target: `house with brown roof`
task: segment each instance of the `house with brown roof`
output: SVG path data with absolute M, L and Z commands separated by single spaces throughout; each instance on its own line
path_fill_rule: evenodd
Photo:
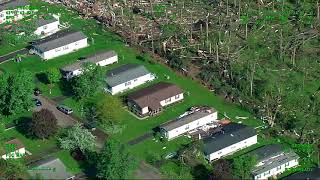
M 165 82 L 160 82 L 158 83 L 140 90 L 135 92 L 128 95 L 127 100 L 128 105 L 130 109 L 138 115 L 141 116 L 148 116 L 148 115 L 152 116 L 157 114 L 161 112 L 163 108 L 164 107 L 179 101 L 183 100 L 184 97 L 183 90 L 179 87 L 173 84 Z
M 23 157 L 26 153 L 25 147 L 22 142 L 18 139 L 13 139 L 4 143 L 4 147 L 1 147 L 0 150 L 0 154 L 1 158 L 5 159 L 9 159 L 10 158 L 15 159 Z

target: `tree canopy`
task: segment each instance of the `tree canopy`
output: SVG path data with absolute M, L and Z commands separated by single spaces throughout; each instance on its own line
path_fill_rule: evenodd
M 232 172 L 233 178 L 238 179 L 250 179 L 252 178 L 252 174 L 251 173 L 253 169 L 257 162 L 256 157 L 254 156 L 244 155 L 242 156 L 238 156 L 233 159 L 232 166 Z
M 23 175 L 25 172 L 26 174 L 27 169 L 23 161 L 19 160 L 20 159 L 9 159 L 5 160 L 1 158 L 0 159 L 0 178 L 9 179 L 17 179 Z
M 49 110 L 47 109 L 43 109 L 38 112 L 34 112 L 32 116 L 31 126 L 31 130 L 32 132 L 36 137 L 44 139 L 49 137 L 56 133 L 58 129 L 57 120 L 53 113 Z

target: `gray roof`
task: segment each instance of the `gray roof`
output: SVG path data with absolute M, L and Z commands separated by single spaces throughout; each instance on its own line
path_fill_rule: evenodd
M 59 21 L 53 17 L 49 19 L 42 19 L 42 18 L 37 20 L 36 23 L 37 27 L 40 27 L 54 22 Z
M 273 158 L 271 158 L 268 160 L 264 160 L 264 164 L 260 166 L 254 168 L 252 172 L 253 175 L 257 175 L 265 172 L 282 165 L 295 159 L 299 159 L 299 157 L 295 152 L 291 151 L 287 152 L 282 152 L 282 154 Z
M 210 115 L 216 112 L 216 110 L 212 108 L 208 109 L 197 111 L 185 116 L 168 122 L 160 126 L 160 128 L 165 129 L 163 130 L 169 131 L 190 123 L 199 119 Z
M 250 155 L 255 155 L 258 161 L 260 162 L 275 156 L 282 154 L 284 152 L 282 146 L 279 144 L 268 144 L 270 145 L 266 145 L 248 153 Z
M 88 38 L 82 33 L 83 32 L 68 29 L 67 30 L 63 30 L 49 36 L 43 39 L 41 39 L 32 44 L 34 47 L 44 52 L 57 48 L 61 47 L 80 40 Z
M 67 179 L 75 176 L 72 173 L 68 172 L 66 166 L 62 163 L 60 159 L 55 157 L 51 157 L 46 159 L 38 161 L 39 162 L 34 163 L 32 167 L 28 170 L 28 173 L 34 178 L 38 178 L 36 177 L 40 175 L 43 179 Z
M 0 11 L 9 9 L 13 9 L 17 7 L 21 7 L 29 5 L 29 3 L 25 0 L 10 0 L 12 1 L 0 2 Z
M 257 135 L 256 131 L 252 128 L 241 124 L 234 123 L 230 123 L 229 125 L 223 126 L 222 131 L 214 134 L 210 137 L 204 139 L 204 145 L 205 143 L 204 151 L 205 155 L 208 155 L 215 152 L 227 147 L 233 144 L 237 143 L 253 136 Z
M 97 63 L 104 60 L 109 58 L 112 57 L 117 56 L 117 53 L 115 51 L 111 50 L 112 51 L 106 51 L 100 52 L 96 54 L 89 56 L 82 60 L 80 60 L 72 64 L 66 66 L 60 69 L 65 72 L 71 71 L 74 71 L 80 69 L 83 63 L 88 62 Z
M 107 77 L 106 81 L 109 86 L 112 87 L 116 86 L 129 81 L 137 78 L 148 74 L 150 73 L 144 66 L 136 64 L 127 64 L 111 70 L 107 72 Z
M 288 176 L 283 179 L 286 180 L 320 180 L 320 168 L 314 168 L 313 170 L 306 172 L 296 173 Z

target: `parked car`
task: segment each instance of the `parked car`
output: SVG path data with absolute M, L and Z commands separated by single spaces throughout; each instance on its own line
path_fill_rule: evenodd
M 40 100 L 36 99 L 35 100 L 35 104 L 37 107 L 42 106 L 42 102 Z
M 34 95 L 37 96 L 41 95 L 42 93 L 40 89 L 39 88 L 35 88 L 34 91 Z
M 74 112 L 73 111 L 72 109 L 68 107 L 63 105 L 59 105 L 58 107 L 57 105 L 57 109 L 62 112 L 68 115 Z

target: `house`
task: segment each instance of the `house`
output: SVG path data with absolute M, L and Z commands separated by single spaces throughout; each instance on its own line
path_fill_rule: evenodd
M 93 63 L 100 66 L 104 66 L 119 62 L 118 61 L 118 56 L 116 52 L 114 51 L 103 51 L 87 57 L 76 62 L 72 64 L 66 66 L 60 69 L 62 74 L 64 78 L 69 79 L 75 76 L 77 76 L 81 74 L 82 72 L 81 68 L 84 63 L 89 62 Z
M 168 122 L 160 126 L 160 131 L 163 136 L 169 140 L 173 139 L 179 136 L 188 132 L 204 126 L 217 120 L 218 118 L 218 113 L 215 109 L 208 107 L 202 107 L 192 111 L 190 111 L 176 119 Z
M 17 21 L 22 19 L 26 16 L 33 14 L 36 10 L 32 10 L 30 7 L 29 3 L 25 0 L 9 0 L 11 1 L 0 2 L 0 24 L 8 22 Z
M 293 167 L 298 166 L 299 162 L 298 161 L 299 157 L 297 154 L 290 150 L 285 150 L 278 144 L 270 144 L 272 145 L 267 145 L 259 148 L 249 153 L 250 156 L 256 156 L 257 160 L 257 164 L 254 168 L 252 172 L 254 179 L 267 179 L 271 177 L 275 177 L 279 174 L 280 174 Z
M 136 64 L 127 64 L 122 66 L 121 66 L 111 70 L 107 72 L 107 76 L 106 80 L 107 86 L 105 89 L 106 91 L 111 93 L 113 95 L 123 92 L 127 90 L 132 89 L 147 82 L 151 81 L 155 79 L 155 75 L 148 71 L 144 66 Z
M 220 158 L 234 153 L 235 152 L 253 145 L 257 143 L 257 135 L 256 131 L 252 128 L 241 124 L 233 123 L 228 124 L 222 127 L 221 131 L 218 132 L 209 137 L 204 139 L 204 153 L 207 160 L 211 162 L 212 161 L 220 159 Z
M 0 151 L 1 158 L 6 159 L 15 159 L 23 157 L 26 153 L 25 147 L 22 142 L 18 139 L 13 139 L 4 143 L 4 149 L 1 148 Z
M 167 106 L 176 102 L 183 100 L 184 97 L 183 90 L 179 87 L 173 84 L 165 82 L 160 82 L 158 83 L 153 85 L 129 94 L 127 98 L 128 107 L 135 113 L 140 116 L 146 116 L 150 115 L 152 116 L 157 114 L 161 112 L 163 107 Z
M 88 46 L 87 39 L 87 37 L 81 32 L 68 29 L 66 30 L 60 31 L 56 33 L 39 40 L 38 40 L 32 44 L 32 51 L 38 55 L 43 59 L 46 60 L 70 53 L 80 49 Z
M 34 33 L 39 36 L 45 37 L 53 34 L 59 31 L 59 26 L 60 24 L 59 19 L 54 18 L 56 17 L 51 17 L 48 19 L 43 19 L 43 18 L 36 20 L 36 24 L 35 22 L 37 28 Z
M 320 167 L 316 168 L 315 168 L 306 172 L 295 173 L 284 178 L 284 180 L 320 180 Z
M 60 180 L 65 179 L 63 180 L 69 179 L 67 180 L 74 179 L 75 177 L 75 175 L 74 175 L 68 171 L 66 167 L 60 159 L 55 157 L 49 157 L 51 158 L 44 159 L 32 164 L 32 167 L 28 168 L 28 172 L 31 177 L 37 179 L 58 179 Z

